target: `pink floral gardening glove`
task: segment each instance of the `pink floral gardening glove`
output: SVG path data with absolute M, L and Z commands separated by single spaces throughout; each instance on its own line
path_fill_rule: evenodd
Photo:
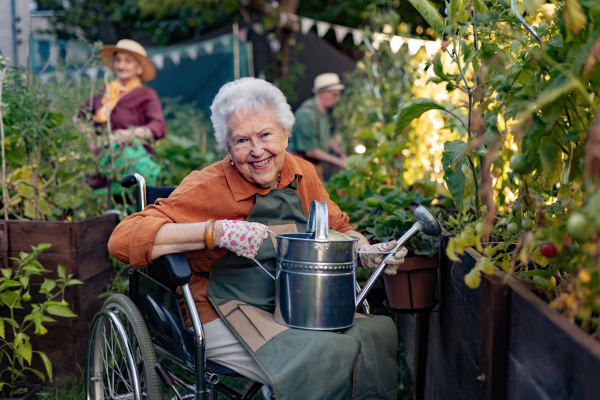
M 373 245 L 365 245 L 359 249 L 359 256 L 362 264 L 365 268 L 373 270 L 377 268 L 383 259 L 397 244 L 396 240 L 385 243 L 380 243 Z M 396 275 L 398 266 L 404 262 L 404 258 L 407 253 L 407 249 L 403 246 L 399 251 L 389 257 L 385 262 L 388 265 L 384 272 L 389 275 Z
M 223 227 L 219 246 L 227 249 L 235 253 L 239 256 L 250 258 L 255 258 L 259 247 L 268 236 L 267 227 L 261 223 L 232 220 L 221 220 Z

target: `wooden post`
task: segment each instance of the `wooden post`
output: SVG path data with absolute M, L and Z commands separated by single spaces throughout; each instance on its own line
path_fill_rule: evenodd
M 506 400 L 506 385 L 508 362 L 509 328 L 510 290 L 509 285 L 503 283 L 501 278 L 497 274 L 491 275 L 485 275 L 482 280 L 481 319 L 479 349 L 479 375 L 475 378 L 480 383 L 477 398 L 483 400 Z
M 425 397 L 426 367 L 428 341 L 429 325 L 429 312 L 425 312 L 423 313 L 418 313 L 415 331 L 415 351 L 414 368 L 413 391 L 413 400 L 423 400 Z
M 234 21 L 233 26 L 233 45 L 234 67 L 234 80 L 240 79 L 240 65 L 239 42 L 239 32 L 238 23 Z

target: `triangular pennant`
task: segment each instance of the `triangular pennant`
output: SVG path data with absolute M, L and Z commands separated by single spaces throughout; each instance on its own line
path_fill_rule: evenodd
M 88 77 L 93 80 L 96 79 L 98 72 L 98 68 L 96 67 L 86 68 L 85 72 Z
M 159 70 L 162 70 L 164 66 L 164 54 L 156 54 L 151 56 L 151 59 L 155 65 Z
M 337 43 L 341 43 L 345 37 L 348 33 L 350 29 L 346 27 L 337 25 L 334 25 L 333 27 L 335 34 Z
M 214 41 L 209 41 L 205 43 L 202 46 L 204 50 L 208 55 L 211 55 L 213 52 L 214 45 Z
M 390 45 L 391 49 L 394 54 L 397 53 L 400 48 L 405 41 L 405 39 L 399 36 L 393 36 L 393 37 L 390 41 Z
M 423 44 L 421 40 L 413 39 L 407 39 L 408 43 L 409 53 L 411 55 L 415 55 L 422 46 Z
M 223 47 L 227 48 L 230 44 L 231 43 L 230 41 L 232 37 L 232 35 L 223 35 L 218 41 Z
M 179 65 L 181 56 L 181 53 L 178 51 L 173 51 L 168 54 L 171 59 L 176 66 Z
M 300 19 L 301 26 L 301 30 L 302 34 L 307 34 L 308 32 L 314 24 L 315 21 L 311 19 L 302 17 Z
M 320 21 L 316 21 L 317 29 L 317 33 L 319 37 L 323 37 L 331 27 L 331 24 L 324 22 Z
M 196 60 L 198 52 L 198 48 L 195 46 L 190 46 L 185 49 L 185 50 L 188 55 L 192 60 Z
M 358 30 L 359 29 L 354 29 L 352 32 L 353 37 L 354 45 L 357 46 L 361 43 L 363 39 L 363 35 L 362 31 Z
M 429 41 L 425 43 L 425 46 L 428 57 L 430 57 L 432 56 L 440 49 L 441 45 L 439 42 Z

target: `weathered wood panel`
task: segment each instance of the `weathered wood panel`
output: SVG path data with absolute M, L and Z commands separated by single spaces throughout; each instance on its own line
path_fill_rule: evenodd
M 57 265 L 62 265 L 78 279 L 83 280 L 84 284 L 68 288 L 64 295 L 78 318 L 60 318 L 57 322 L 45 324 L 49 333 L 44 336 L 31 335 L 33 347 L 45 352 L 50 358 L 53 364 L 55 377 L 59 380 L 75 376 L 78 372 L 77 365 L 83 367 L 85 347 L 89 325 L 93 317 L 100 308 L 104 300 L 98 298 L 109 281 L 113 269 L 108 256 L 107 242 L 119 219 L 114 214 L 92 218 L 78 223 L 31 221 L 16 221 L 0 222 L 0 241 L 3 267 L 14 266 L 7 257 L 17 257 L 20 251 L 30 252 L 30 246 L 45 242 L 54 245 L 49 249 L 43 252 L 38 259 L 45 268 L 52 270 L 46 277 L 57 279 Z M 43 277 L 32 277 L 31 284 L 38 287 L 43 281 Z M 33 301 L 44 301 L 45 297 L 32 290 Z M 33 367 L 43 370 L 42 361 L 34 361 Z M 26 308 L 16 314 L 23 315 L 27 312 Z
M 76 223 L 76 228 L 77 232 L 76 241 L 77 249 L 80 251 L 101 245 L 106 245 L 114 229 L 119 222 L 119 217 L 115 214 L 108 214 L 83 220 Z
M 45 252 L 48 253 L 71 253 L 71 240 L 70 231 L 72 223 L 64 222 L 32 221 L 2 221 L 0 224 L 6 224 L 8 227 L 8 247 L 2 249 L 5 251 L 18 252 L 22 251 L 31 252 L 31 245 L 36 245 L 40 243 L 51 243 L 52 247 Z M 23 240 L 26 236 L 29 240 Z
M 600 399 L 600 343 L 578 327 L 570 322 L 527 289 L 522 283 L 515 279 L 509 279 L 511 289 L 510 314 L 509 360 L 507 386 L 507 399 L 523 400 L 536 399 L 579 399 L 583 400 Z

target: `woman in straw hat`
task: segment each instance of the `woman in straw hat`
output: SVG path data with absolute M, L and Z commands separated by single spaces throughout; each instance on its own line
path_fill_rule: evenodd
M 103 92 L 87 101 L 86 106 L 91 113 L 94 126 L 100 134 L 99 128 L 107 127 L 109 133 L 110 142 L 123 146 L 129 145 L 134 141 L 141 143 L 148 153 L 153 154 L 151 143 L 165 136 L 166 132 L 161 103 L 155 91 L 141 83 L 153 80 L 156 75 L 156 69 L 143 47 L 133 40 L 123 39 L 115 45 L 106 46 L 99 51 L 104 63 L 116 74 L 117 79 L 109 83 L 108 87 L 104 87 Z M 90 178 L 90 185 L 95 188 L 105 186 L 99 176 Z M 92 149 L 99 153 L 99 149 Z

